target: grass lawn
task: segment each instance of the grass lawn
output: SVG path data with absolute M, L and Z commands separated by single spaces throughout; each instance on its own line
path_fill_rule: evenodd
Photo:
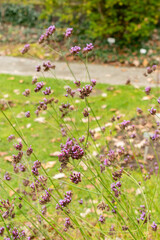
M 69 133 L 76 137 L 80 137 L 86 134 L 88 127 L 88 123 L 84 121 L 84 117 L 82 113 L 85 106 L 85 102 L 77 97 L 70 99 L 65 97 L 65 87 L 68 86 L 75 89 L 75 85 L 70 81 L 55 80 L 51 78 L 45 79 L 46 86 L 54 90 L 52 96 L 59 100 L 58 104 L 54 104 L 54 109 L 48 106 L 48 110 L 42 112 L 38 118 L 34 112 L 38 104 L 43 98 L 42 93 L 34 93 L 35 86 L 31 84 L 32 77 L 13 76 L 2 74 L 0 76 L 0 99 L 4 99 L 12 102 L 12 107 L 4 110 L 4 112 L 13 125 L 25 139 L 30 146 L 31 144 L 37 157 L 46 167 L 46 170 L 51 177 L 58 173 L 60 166 L 57 156 L 51 156 L 51 154 L 60 151 L 60 144 L 66 142 L 66 137 L 62 137 L 58 123 L 53 118 L 58 118 L 60 123 L 69 129 Z M 88 101 L 102 127 L 110 121 L 113 116 L 122 116 L 119 122 L 130 119 L 137 116 L 136 110 L 137 106 L 145 112 L 149 107 L 149 102 L 154 106 L 156 102 L 154 98 L 149 101 L 144 99 L 144 88 L 137 89 L 132 86 L 111 86 L 104 84 L 97 84 L 94 90 Z M 5 171 L 13 172 L 11 162 L 6 160 L 11 156 L 16 153 L 12 143 L 8 143 L 7 139 L 9 135 L 14 134 L 18 137 L 7 121 L 2 113 L 0 113 L 0 159 L 1 165 L 0 172 L 0 176 L 4 176 Z M 83 192 L 81 188 L 76 188 L 76 186 L 68 185 L 61 180 L 61 189 L 69 188 L 70 190 L 74 189 L 75 195 L 75 199 L 77 199 L 77 203 L 74 203 L 77 208 L 77 214 L 82 212 L 82 207 L 78 204 L 78 200 L 83 199 L 85 203 L 85 209 L 90 208 L 93 200 L 100 202 L 102 197 L 95 197 L 94 193 L 87 193 L 88 189 L 94 192 L 96 189 L 90 189 L 89 182 L 84 181 L 81 187 L 85 189 Z M 131 179 L 125 182 L 124 189 L 128 189 L 131 194 L 130 203 L 137 201 L 137 206 L 143 203 L 141 194 L 135 196 L 135 192 L 137 188 L 136 184 L 134 185 Z M 66 103 L 71 102 L 75 108 L 63 121 L 60 116 L 59 107 L 61 103 Z M 158 199 L 152 187 L 156 178 L 152 177 L 151 181 L 145 185 L 146 190 L 145 194 L 148 202 L 150 196 L 155 196 L 154 200 L 149 203 L 156 206 Z M 107 127 L 103 138 L 99 139 L 96 143 L 96 147 L 99 148 L 100 143 L 107 139 L 110 133 L 109 131 L 112 130 L 113 134 L 116 134 L 115 127 L 118 123 L 117 121 Z M 99 127 L 90 110 L 89 123 L 89 128 L 93 130 Z M 12 186 L 16 189 L 22 187 L 20 181 L 21 173 L 18 180 L 17 176 L 13 175 Z M 26 98 L 22 94 L 25 89 L 31 89 L 31 96 Z M 118 217 L 113 219 L 112 215 L 107 220 L 107 224 L 111 225 L 114 221 L 119 221 Z M 123 239 L 129 239 L 125 233 L 120 231 L 116 233 L 119 237 L 123 236 Z M 97 150 L 89 137 L 91 153 Z M 135 177 L 137 181 L 141 181 L 142 176 L 139 172 L 135 172 Z M 31 111 L 31 118 L 26 118 L 23 114 L 27 111 Z M 51 161 L 55 161 L 55 165 L 51 168 L 46 165 Z M 5 197 L 8 194 L 2 189 L 0 199 Z M 86 215 L 91 221 L 93 212 Z M 50 205 L 49 210 L 50 215 L 54 210 Z M 155 219 L 158 219 L 159 209 L 155 214 Z M 9 190 L 9 197 L 14 196 L 13 192 Z M 57 215 L 54 219 L 61 222 Z M 69 176 L 69 172 L 65 172 L 65 176 Z M 123 197 L 125 202 L 125 196 L 128 192 L 125 192 Z M 136 217 L 136 212 L 130 214 Z M 59 183 L 59 180 L 55 180 L 55 184 Z M 99 131 L 97 140 L 101 134 Z M 109 231 L 108 225 L 105 231 Z M 22 220 L 26 221 L 23 215 Z M 36 160 L 31 158 L 31 162 Z M 108 177 L 104 175 L 107 181 Z M 156 93 L 156 89 L 152 91 Z M 43 79 L 38 80 L 43 82 Z M 154 193 L 151 195 L 151 190 Z

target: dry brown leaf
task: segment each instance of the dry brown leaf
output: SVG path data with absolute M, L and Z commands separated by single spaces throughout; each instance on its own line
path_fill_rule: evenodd
M 12 162 L 12 156 L 8 156 L 4 157 L 4 160 L 11 162 Z
M 52 168 L 56 163 L 56 161 L 48 161 L 47 163 L 43 163 L 42 165 L 44 168 L 45 169 Z
M 148 66 L 148 60 L 145 58 L 143 61 L 143 66 L 146 67 Z
M 108 111 L 112 112 L 116 112 L 117 110 L 118 109 L 112 108 Z
M 7 153 L 8 152 L 0 152 L 0 157 L 5 156 Z
M 58 157 L 60 153 L 61 152 L 56 151 L 56 152 L 50 154 L 51 157 Z

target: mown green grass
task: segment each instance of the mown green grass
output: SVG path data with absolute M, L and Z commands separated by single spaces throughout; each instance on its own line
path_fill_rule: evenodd
M 58 157 L 51 157 L 50 154 L 60 150 L 60 144 L 65 142 L 67 138 L 62 138 L 58 124 L 53 118 L 59 116 L 59 104 L 69 102 L 75 106 L 75 111 L 68 115 L 71 119 L 75 118 L 75 123 L 68 121 L 66 123 L 70 128 L 72 135 L 76 137 L 86 135 L 88 124 L 82 122 L 83 115 L 82 113 L 85 106 L 84 100 L 80 100 L 77 95 L 74 99 L 69 99 L 64 96 L 65 92 L 65 86 L 70 86 L 71 88 L 75 88 L 74 84 L 70 81 L 56 80 L 49 78 L 45 79 L 46 86 L 50 86 L 55 92 L 51 95 L 60 101 L 55 106 L 56 113 L 50 106 L 46 112 L 41 113 L 39 117 L 45 117 L 45 123 L 40 123 L 33 121 L 36 117 L 34 113 L 36 109 L 37 103 L 43 99 L 43 95 L 40 93 L 34 93 L 34 87 L 31 83 L 32 77 L 13 76 L 2 74 L 0 76 L 0 83 L 1 87 L 0 92 L 0 99 L 2 98 L 13 102 L 14 106 L 3 111 L 5 112 L 9 120 L 21 135 L 23 135 L 28 144 L 32 146 L 37 157 L 42 163 L 46 163 L 49 161 L 57 161 L 53 168 L 46 170 L 51 177 L 58 173 L 58 169 L 60 168 L 60 164 L 58 161 Z M 102 127 L 107 122 L 114 116 L 123 115 L 119 122 L 120 122 L 124 119 L 127 120 L 137 116 L 136 112 L 136 108 L 139 107 L 146 111 L 149 107 L 148 101 L 141 101 L 144 96 L 144 88 L 137 89 L 132 86 L 113 86 L 112 91 L 106 90 L 111 86 L 104 84 L 97 84 L 93 93 L 88 100 L 96 116 L 100 116 L 99 122 Z M 18 137 L 11 126 L 5 118 L 1 112 L 0 117 L 0 152 L 6 152 L 6 155 L 0 157 L 1 166 L 0 171 L 1 178 L 6 171 L 13 172 L 12 167 L 10 162 L 3 159 L 7 156 L 11 156 L 16 153 L 12 143 L 8 143 L 7 138 L 9 135 L 14 134 Z M 77 215 L 82 212 L 84 212 L 84 208 L 93 208 L 91 198 L 96 201 L 96 205 L 102 200 L 100 196 L 88 192 L 71 185 L 61 182 L 61 189 L 64 190 L 69 189 L 74 191 L 74 201 L 74 207 L 77 207 Z M 123 200 L 126 201 L 125 198 L 127 191 L 131 192 L 128 206 L 135 204 L 138 206 L 143 203 L 141 195 L 135 196 L 137 185 L 130 180 L 125 180 Z M 152 177 L 151 181 L 147 185 L 145 194 L 148 200 L 150 196 L 154 196 L 153 206 L 156 206 L 158 201 L 157 194 L 154 195 L 154 183 L 157 179 L 156 177 Z M 17 175 L 12 175 L 12 181 L 11 185 L 14 189 L 22 188 L 20 179 L 26 174 L 20 174 L 18 179 Z M 112 124 L 112 127 L 106 127 L 105 138 L 109 135 L 109 130 L 113 130 L 113 134 L 116 134 L 114 126 L 118 123 L 117 122 Z M 109 226 L 116 221 L 119 221 L 118 217 L 110 216 L 106 221 Z M 90 184 L 85 178 L 81 186 L 83 189 L 88 185 L 88 189 L 91 191 L 95 191 L 95 189 L 89 186 Z M 27 118 L 23 116 L 20 118 L 16 118 L 20 113 L 30 111 L 31 113 L 31 118 Z M 27 98 L 22 95 L 22 92 L 27 88 L 31 89 L 31 96 Z M 98 126 L 96 121 L 93 120 L 89 122 L 89 126 L 92 130 L 98 127 Z M 134 176 L 137 181 L 142 181 L 142 177 L 139 172 L 135 172 Z M 94 223 L 93 216 L 93 211 L 87 215 L 88 220 Z M 123 236 L 123 239 L 129 239 L 127 234 L 121 234 L 121 228 L 116 236 Z M 91 152 L 95 151 L 93 142 L 89 138 Z M 4 198 L 8 194 L 2 189 L 0 199 Z M 49 212 L 51 215 L 54 211 L 55 205 L 53 206 L 49 206 Z M 153 219 L 158 221 L 159 210 L 154 214 L 155 218 Z M 97 143 L 104 144 L 104 138 L 103 137 L 96 142 Z M 82 206 L 77 202 L 82 198 L 84 201 L 84 205 Z M 6 188 L 4 184 L 3 186 L 10 193 L 12 189 Z M 55 184 L 59 186 L 59 180 L 55 180 Z M 131 215 L 136 216 L 136 212 L 130 212 Z M 35 160 L 32 155 L 30 164 Z M 103 173 L 104 180 L 109 178 Z M 71 172 L 65 172 L 67 178 Z M 28 123 L 32 125 L 28 129 L 27 127 Z M 21 221 L 26 221 L 24 215 Z M 150 103 L 155 104 L 154 98 Z M 59 121 L 63 123 L 60 117 L 58 117 Z M 88 177 L 90 177 L 90 173 L 87 171 Z M 105 231 L 109 231 L 108 225 Z M 93 117 L 90 111 L 90 118 Z M 106 104 L 106 108 L 101 107 Z M 23 212 L 27 213 L 27 208 Z M 41 78 L 39 81 L 45 80 Z M 58 220 L 58 216 L 54 218 Z M 69 169 L 72 169 L 71 164 Z M 156 89 L 152 91 L 155 93 Z M 159 186 L 156 192 L 158 192 Z M 105 92 L 106 96 L 103 95 Z

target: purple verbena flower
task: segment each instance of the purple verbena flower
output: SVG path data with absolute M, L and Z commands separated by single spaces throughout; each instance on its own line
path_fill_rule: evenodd
M 31 147 L 31 145 L 26 151 L 26 155 L 29 156 L 32 154 L 33 150 Z
M 47 89 L 47 86 L 45 91 L 43 91 L 44 96 L 45 95 L 50 95 L 51 93 L 51 87 L 48 87 Z
M 147 110 L 152 114 L 150 115 L 155 115 L 156 113 L 156 109 L 154 109 L 153 107 L 150 109 Z
M 10 135 L 8 138 L 8 140 L 9 142 L 13 140 L 14 138 L 15 140 L 15 136 L 14 135 Z
M 36 84 L 36 88 L 33 90 L 36 92 L 38 92 L 43 88 L 44 84 L 43 82 L 37 82 Z
M 4 176 L 4 179 L 8 181 L 12 180 L 11 179 L 11 177 L 9 173 L 7 171 Z
M 37 83 L 37 77 L 33 77 L 32 81 L 32 85 L 33 84 Z
M 142 109 L 138 108 L 137 107 L 137 111 L 140 115 L 141 114 L 143 113 Z
M 48 27 L 47 31 L 46 29 L 45 37 L 47 38 L 53 34 L 54 33 L 56 29 L 54 25 L 50 25 L 52 26 Z
M 70 37 L 72 35 L 73 29 L 74 28 L 67 28 L 65 33 L 64 34 L 66 38 Z
M 73 48 L 72 46 L 70 50 L 71 54 L 78 54 L 80 52 L 81 48 L 78 46 L 74 46 Z
M 4 232 L 5 228 L 4 227 L 0 227 L 0 236 L 2 236 Z
M 103 224 L 105 221 L 105 217 L 102 215 L 100 215 L 99 220 L 97 221 L 99 221 Z
M 22 142 L 19 142 L 19 144 L 14 145 L 15 149 L 21 151 L 23 147 L 23 146 Z
M 76 184 L 79 184 L 77 183 L 81 182 L 81 176 L 80 172 L 76 173 L 72 173 L 70 176 L 71 183 L 72 182 Z
M 157 224 L 153 221 L 152 225 L 151 226 L 153 231 L 157 231 Z
M 29 89 L 25 89 L 25 91 L 23 93 L 24 96 L 28 97 L 30 94 L 30 90 Z
M 25 114 L 25 115 L 28 119 L 30 116 L 30 111 L 27 111 Z
M 150 94 L 151 88 L 150 86 L 149 86 L 145 88 L 145 92 L 148 96 Z
M 83 52 L 86 53 L 90 52 L 90 50 L 91 52 L 94 47 L 92 43 L 90 43 L 85 45 L 87 46 L 84 48 L 83 47 Z
M 84 117 L 88 117 L 89 115 L 89 113 L 87 109 L 85 108 L 83 111 L 83 115 Z
M 45 35 L 43 34 L 42 34 L 39 39 L 39 41 L 38 39 L 39 44 L 43 43 L 45 39 Z
M 21 51 L 22 54 L 24 54 L 28 52 L 30 48 L 30 44 L 26 44 L 22 50 Z

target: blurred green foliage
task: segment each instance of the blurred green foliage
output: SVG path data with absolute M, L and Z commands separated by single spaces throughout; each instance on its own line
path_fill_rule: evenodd
M 153 30 L 157 27 L 160 22 L 160 1 L 154 0 L 133 0 L 135 1 L 127 0 L 35 0 L 31 1 L 27 0 L 19 1 L 10 0 L 7 4 L 3 4 L 1 15 L 3 10 L 3 20 L 19 24 L 23 24 L 34 25 L 38 18 L 40 22 L 44 19 L 49 22 L 57 22 L 64 26 L 69 25 L 75 28 L 77 34 L 82 34 L 85 38 L 86 34 L 94 39 L 103 39 L 109 37 L 115 37 L 120 45 L 124 45 L 141 42 L 147 40 L 151 35 Z M 31 2 L 35 6 L 31 7 Z

